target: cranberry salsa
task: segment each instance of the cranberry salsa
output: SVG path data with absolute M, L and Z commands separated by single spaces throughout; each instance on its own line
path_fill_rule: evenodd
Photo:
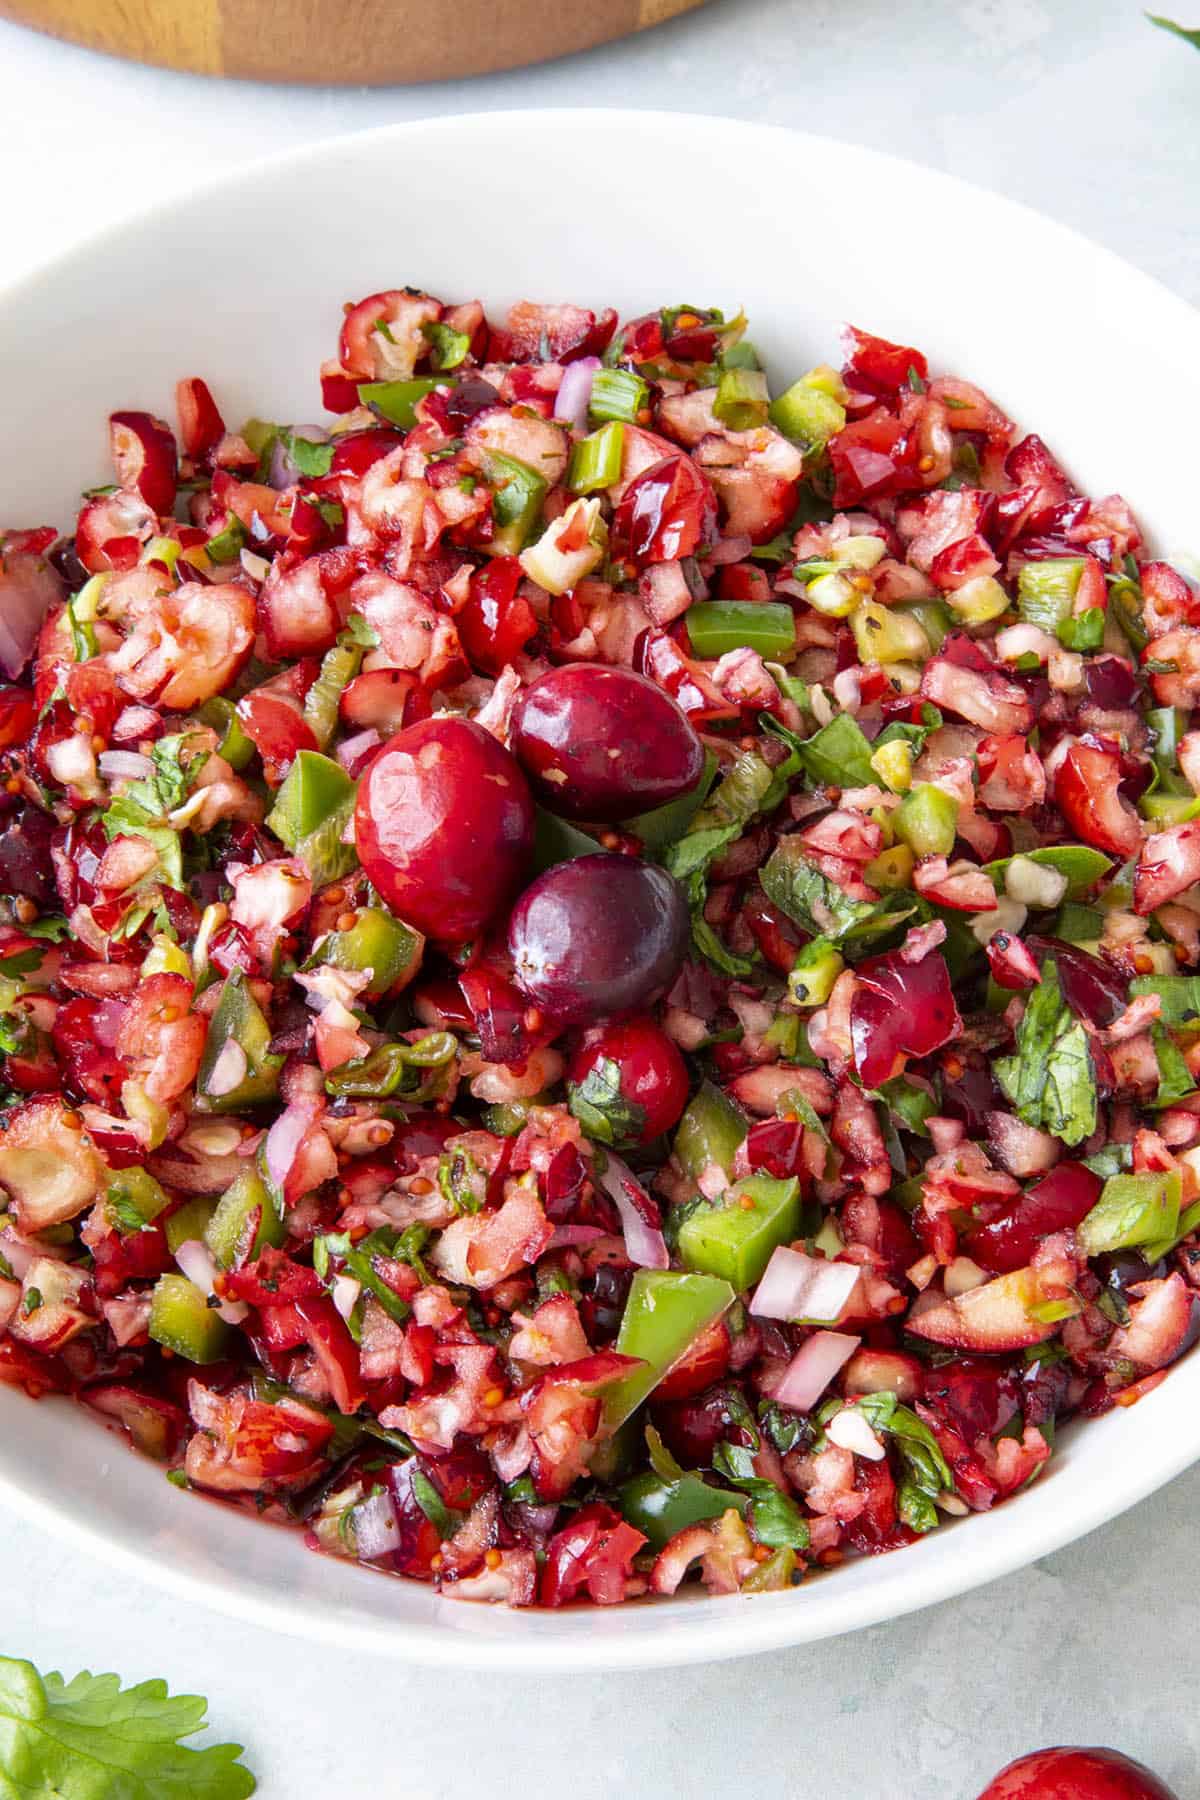
M 301 1528 L 311 1548 L 437 1586 L 448 1597 L 532 1605 L 786 1588 L 848 1556 L 888 1551 L 1014 1494 L 1042 1472 L 1061 1421 L 1138 1401 L 1193 1339 L 1200 1264 L 1200 740 L 1200 590 L 1148 551 L 1124 499 L 1081 495 L 1050 450 L 963 378 L 931 375 L 922 352 L 849 329 L 841 369 L 819 365 L 773 396 L 740 316 L 679 305 L 620 324 L 612 311 L 517 303 L 505 318 L 402 288 L 350 304 L 320 383 L 328 424 L 227 423 L 204 380 L 179 383 L 177 427 L 137 410 L 108 421 L 115 483 L 87 492 L 70 538 L 36 527 L 0 537 L 0 1378 L 34 1395 L 71 1394 L 164 1464 L 168 1480 Z

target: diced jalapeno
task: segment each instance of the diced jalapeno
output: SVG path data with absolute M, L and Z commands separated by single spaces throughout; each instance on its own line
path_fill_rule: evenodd
M 910 846 L 916 856 L 948 856 L 953 848 L 956 834 L 959 806 L 952 796 L 930 783 L 922 783 L 911 789 L 891 816 L 892 827 L 897 838 Z
M 281 1247 L 287 1236 L 286 1227 L 278 1215 L 266 1186 L 258 1172 L 252 1165 L 248 1165 L 219 1199 L 204 1231 L 204 1240 L 218 1265 L 225 1270 L 234 1267 L 239 1261 L 257 1257 L 266 1246 Z M 253 1242 L 247 1242 L 253 1225 Z
M 788 978 L 788 997 L 794 1004 L 804 1007 L 814 1007 L 824 1005 L 845 965 L 842 956 L 827 939 L 815 938 L 800 949 Z
M 233 703 L 223 696 L 216 696 L 208 701 L 200 708 L 197 716 L 218 734 L 217 753 L 236 770 L 241 770 L 249 764 L 255 753 L 255 745 L 243 730 Z
M 1177 1171 L 1114 1175 L 1106 1181 L 1099 1199 L 1076 1230 L 1080 1244 L 1089 1257 L 1123 1250 L 1172 1238 L 1178 1219 L 1181 1195 L 1181 1177 Z
M 207 1196 L 194 1196 L 186 1201 L 166 1218 L 164 1227 L 168 1248 L 174 1256 L 183 1244 L 190 1241 L 203 1241 L 215 1204 L 214 1200 Z
M 411 428 L 416 422 L 415 409 L 420 400 L 437 388 L 452 388 L 457 384 L 443 375 L 435 377 L 416 377 L 406 380 L 358 384 L 358 400 L 388 422 L 404 430 Z
M 822 446 L 846 426 L 846 410 L 838 399 L 812 382 L 811 375 L 797 381 L 775 400 L 769 410 L 770 420 L 783 434 L 809 448 Z
M 660 1549 L 679 1531 L 692 1524 L 721 1516 L 730 1506 L 739 1503 L 736 1497 L 707 1483 L 695 1474 L 684 1474 L 674 1481 L 664 1480 L 652 1471 L 646 1471 L 625 1482 L 617 1492 L 616 1501 L 623 1518 L 647 1538 L 652 1548 Z
M 766 375 L 754 369 L 735 365 L 722 369 L 713 406 L 713 415 L 735 432 L 751 430 L 767 424 L 770 399 Z
M 209 1364 L 219 1361 L 227 1354 L 232 1336 L 230 1329 L 215 1310 L 209 1307 L 206 1296 L 197 1285 L 181 1274 L 167 1273 L 159 1278 L 153 1291 L 148 1331 L 151 1339 L 188 1361 L 198 1364 Z
M 341 694 L 352 679 L 358 674 L 364 654 L 364 647 L 345 635 L 324 655 L 317 678 L 305 696 L 303 713 L 322 751 L 331 741 L 337 727 Z
M 498 451 L 486 450 L 483 454 L 483 471 L 493 491 L 493 518 L 495 529 L 487 550 L 494 555 L 517 555 L 531 539 L 539 522 L 548 484 L 543 476 L 527 464 Z
M 1059 626 L 1071 616 L 1074 601 L 1084 569 L 1084 559 L 1069 557 L 1026 562 L 1018 574 L 1018 605 L 1021 618 L 1056 636 Z
M 352 871 L 358 859 L 353 846 L 343 841 L 346 828 L 352 818 L 355 801 L 355 785 L 338 763 L 318 752 L 300 750 L 278 792 L 267 826 L 287 847 L 305 861 L 318 888 Z
M 323 965 L 356 972 L 369 972 L 371 979 L 366 992 L 377 995 L 387 994 L 403 977 L 410 974 L 422 956 L 423 940 L 420 935 L 381 909 L 365 907 L 356 914 L 353 925 L 344 931 L 335 931 L 322 939 L 315 954 L 305 966 L 308 970 Z
M 234 1112 L 272 1098 L 276 1094 L 284 1056 L 270 1053 L 270 1025 L 254 997 L 242 971 L 236 968 L 228 977 L 211 1021 L 196 1086 L 197 1109 L 206 1112 Z M 232 1087 L 218 1093 L 213 1091 L 214 1070 L 228 1042 L 235 1041 L 245 1058 L 245 1071 Z
M 733 650 L 744 647 L 757 651 L 763 658 L 789 658 L 795 651 L 795 617 L 790 605 L 774 602 L 714 601 L 693 603 L 685 615 L 686 627 L 694 653 L 705 660 L 718 658 Z
M 137 1167 L 131 1167 L 114 1173 L 107 1186 L 106 1197 L 111 1206 L 123 1212 L 136 1214 L 146 1223 L 152 1222 L 170 1203 L 169 1197 L 156 1179 L 145 1170 Z

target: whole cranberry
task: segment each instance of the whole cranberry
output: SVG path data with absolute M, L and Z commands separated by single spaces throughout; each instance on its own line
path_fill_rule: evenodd
M 661 806 L 696 787 L 703 769 L 704 751 L 695 729 L 673 698 L 647 678 L 628 669 L 590 664 L 566 664 L 551 670 L 522 692 L 513 711 L 512 745 L 542 804 L 558 815 L 596 821 L 615 822 Z
M 1178 1800 L 1174 1793 L 1145 1766 L 1108 1748 L 1054 1747 L 1021 1758 L 1004 1768 L 980 1794 L 977 1800 Z
M 381 897 L 401 918 L 438 942 L 459 942 L 476 936 L 517 887 L 532 846 L 534 811 L 527 783 L 517 763 L 495 737 L 472 721 L 443 715 L 404 728 L 378 753 L 361 782 L 356 807 L 356 842 L 362 866 Z
M 517 982 L 534 1003 L 564 1025 L 585 1026 L 645 1009 L 666 991 L 677 974 L 689 942 L 689 912 L 681 887 L 665 870 L 637 859 L 615 854 L 596 854 L 555 865 L 538 877 L 518 899 L 509 921 L 508 944 Z
M 567 1080 L 593 1113 L 600 1113 L 613 1134 L 602 1139 L 616 1146 L 647 1143 L 675 1126 L 687 1102 L 690 1084 L 687 1069 L 679 1049 L 651 1019 L 643 1016 L 599 1027 L 589 1032 L 568 1063 Z

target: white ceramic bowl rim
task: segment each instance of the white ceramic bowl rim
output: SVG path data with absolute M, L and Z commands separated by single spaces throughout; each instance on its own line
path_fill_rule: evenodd
M 1134 478 L 1127 494 L 1166 549 L 1163 535 L 1190 522 L 1187 454 L 1172 456 L 1166 438 L 1153 494 L 1146 475 L 1158 465 L 1129 453 L 1128 437 L 1200 409 L 1200 314 L 1112 254 L 1015 203 L 874 151 L 769 127 L 683 113 L 561 110 L 460 115 L 426 119 L 282 152 L 159 205 L 81 243 L 0 294 L 0 376 L 18 341 L 38 360 L 39 319 L 61 305 L 65 323 L 79 325 L 93 266 L 111 265 L 124 252 L 135 264 L 190 217 L 227 207 L 244 230 L 243 201 L 281 196 L 280 176 L 299 187 L 339 174 L 351 181 L 414 161 L 470 154 L 503 168 L 569 140 L 595 192 L 614 161 L 614 192 L 625 171 L 652 181 L 656 158 L 686 147 L 702 155 L 696 179 L 731 165 L 769 189 L 781 164 L 796 187 L 778 186 L 767 215 L 776 224 L 784 192 L 794 192 L 813 171 L 860 209 L 867 233 L 878 201 L 888 223 L 880 256 L 905 242 L 897 222 L 907 194 L 926 229 L 939 228 L 951 262 L 961 248 L 954 326 L 938 316 L 937 291 L 926 289 L 924 332 L 910 298 L 872 295 L 856 322 L 922 345 L 938 363 L 990 387 L 989 366 L 999 360 L 997 399 L 1020 386 L 1025 426 L 1039 429 L 1039 393 L 1058 406 L 1062 419 L 1080 417 L 1077 439 L 1063 426 L 1069 461 L 1098 491 L 1121 484 L 1122 462 Z M 168 1487 L 159 1473 L 54 1401 L 31 1406 L 24 1396 L 0 1388 L 0 1498 L 27 1517 L 69 1536 L 113 1569 L 157 1582 L 186 1601 L 345 1649 L 369 1649 L 437 1665 L 580 1671 L 656 1666 L 763 1652 L 863 1627 L 936 1602 L 1009 1573 L 1112 1519 L 1200 1457 L 1200 1362 L 1192 1357 L 1134 1409 L 1119 1410 L 1067 1436 L 1070 1447 L 1026 1496 L 994 1512 L 946 1528 L 896 1556 L 857 1562 L 786 1594 L 744 1600 L 696 1596 L 658 1605 L 540 1615 L 442 1601 L 418 1588 L 300 1550 L 298 1536 L 258 1525 Z M 1003 342 L 1003 312 L 975 284 L 997 278 L 984 256 L 1021 246 L 1028 274 L 1046 278 L 1039 304 L 1049 344 L 1041 345 L 1028 325 L 1018 358 L 995 350 Z M 1071 327 L 1081 321 L 1083 360 L 1122 320 L 1137 319 L 1118 348 L 1120 388 L 1136 417 L 1114 430 L 1105 402 L 1088 399 Z M 49 477 L 45 467 L 26 477 L 22 457 L 6 472 L 5 507 L 27 508 L 11 523 L 38 522 Z M 529 289 L 555 298 L 585 299 L 585 289 L 572 284 L 575 247 L 563 244 L 557 283 L 540 273 Z M 612 237 L 612 216 L 584 217 L 614 250 L 632 256 L 653 220 L 642 203 L 643 237 L 623 246 Z M 936 245 L 896 278 L 912 287 L 937 275 Z M 968 354 L 961 311 L 980 313 L 978 355 Z M 386 256 L 420 279 L 422 258 L 405 247 Z M 177 343 L 177 375 L 191 368 L 186 334 Z M 762 286 L 715 265 L 723 285 Z M 670 246 L 685 270 L 690 239 L 679 234 Z M 858 244 L 851 228 L 839 253 L 853 267 Z M 74 464 L 63 477 L 65 496 L 79 491 Z M 768 332 L 768 353 L 789 341 L 777 328 Z M 1139 367 L 1119 363 L 1136 340 Z M 824 275 L 818 258 L 812 272 L 820 294 Z M 690 295 L 660 292 L 644 304 Z M 632 287 L 623 269 L 613 294 Z

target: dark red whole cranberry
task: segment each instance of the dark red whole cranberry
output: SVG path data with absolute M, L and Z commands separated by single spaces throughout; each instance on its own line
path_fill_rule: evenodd
M 971 1445 L 980 1435 L 992 1437 L 1014 1417 L 1018 1409 L 1018 1387 L 1016 1377 L 1004 1366 L 979 1357 L 966 1356 L 928 1370 L 925 1379 L 925 1399 L 940 1411 Z
M 1103 1187 L 1102 1179 L 1080 1162 L 1067 1162 L 1059 1164 L 1026 1192 L 1003 1204 L 1003 1209 L 987 1221 L 975 1226 L 963 1240 L 964 1252 L 992 1274 L 1008 1273 L 1027 1266 L 1044 1236 L 1076 1227 L 1093 1207 Z
M 669 988 L 682 962 L 691 935 L 687 902 L 677 880 L 660 868 L 631 857 L 599 853 L 559 864 L 541 874 L 518 899 L 509 921 L 508 946 L 517 980 L 533 1002 L 566 1025 L 587 1025 L 647 1008 Z
M 589 1032 L 568 1063 L 567 1081 L 590 1096 L 589 1105 L 606 1117 L 614 1135 L 604 1140 L 619 1146 L 649 1142 L 674 1128 L 686 1105 L 689 1091 L 688 1070 L 679 1049 L 649 1017 L 637 1017 L 606 1025 Z M 616 1067 L 617 1092 L 607 1099 L 606 1064 Z
M 704 768 L 704 751 L 694 727 L 672 697 L 647 678 L 628 669 L 594 664 L 565 664 L 548 672 L 522 691 L 514 708 L 511 743 L 540 801 L 550 811 L 569 818 L 616 822 L 663 805 L 696 787 Z
M 1162 1259 L 1152 1264 L 1132 1250 L 1103 1254 L 1093 1260 L 1091 1266 L 1105 1288 L 1124 1300 L 1128 1298 L 1130 1289 L 1143 1282 L 1162 1277 L 1167 1273 L 1167 1264 Z
M 23 805 L 0 818 L 0 891 L 29 898 L 41 907 L 53 903 L 56 891 L 51 846 L 55 828 L 52 820 L 35 807 Z
M 1006 1766 L 979 1795 L 977 1800 L 1176 1800 L 1176 1795 L 1144 1765 L 1108 1748 L 1053 1747 L 1024 1756 Z
M 380 751 L 361 780 L 356 809 L 356 842 L 362 866 L 382 898 L 400 917 L 439 942 L 455 942 L 476 937 L 492 915 L 504 906 L 519 882 L 533 844 L 534 808 L 526 780 L 514 758 L 491 734 L 470 720 L 442 715 L 405 728 Z

